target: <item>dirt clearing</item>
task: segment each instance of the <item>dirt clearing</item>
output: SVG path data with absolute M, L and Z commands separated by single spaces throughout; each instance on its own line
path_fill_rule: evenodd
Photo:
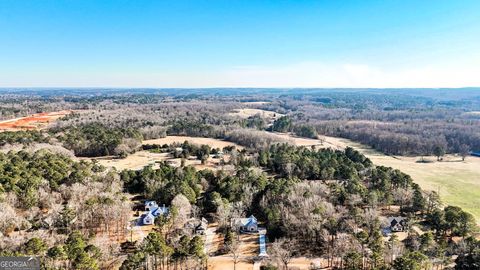
M 46 113 L 39 113 L 24 117 L 0 121 L 0 131 L 9 131 L 30 130 L 36 130 L 45 128 L 51 123 L 55 121 L 60 118 L 73 112 L 69 110 L 65 110 L 63 111 L 52 112 Z

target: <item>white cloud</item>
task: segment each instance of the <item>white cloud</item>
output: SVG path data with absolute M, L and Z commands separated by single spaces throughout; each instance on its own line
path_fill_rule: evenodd
M 383 87 L 453 87 L 480 86 L 480 65 L 473 67 L 463 67 L 453 66 L 437 67 L 429 66 L 391 70 L 385 70 L 367 65 L 361 64 L 353 64 L 349 63 L 340 65 L 329 65 L 313 62 L 306 62 L 280 67 L 261 67 L 235 68 L 226 72 L 221 83 L 226 86 L 247 86 L 270 87 Z
M 29 76 L 25 74 L 13 76 L 6 74 L 0 75 L 0 86 L 48 86 L 61 86 L 84 87 L 96 86 L 103 87 L 372 87 L 385 88 L 418 87 L 455 87 L 480 86 L 480 63 L 460 64 L 451 64 L 440 66 L 427 66 L 406 68 L 388 69 L 362 64 L 351 63 L 333 64 L 318 62 L 302 62 L 279 66 L 239 66 L 220 71 L 209 71 L 207 67 L 204 71 L 186 72 L 172 72 L 174 71 L 143 73 L 107 73 L 84 74 L 78 73 L 33 74 Z

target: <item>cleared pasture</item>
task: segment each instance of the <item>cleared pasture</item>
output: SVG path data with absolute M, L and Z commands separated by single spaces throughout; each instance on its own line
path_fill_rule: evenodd
M 234 146 L 238 149 L 243 149 L 243 147 L 237 144 L 230 142 L 222 140 L 210 138 L 197 137 L 183 136 L 165 136 L 167 137 L 156 139 L 149 140 L 145 140 L 141 143 L 144 145 L 151 144 L 156 144 L 161 145 L 165 144 L 169 145 L 175 143 L 182 143 L 186 141 L 194 144 L 201 145 L 208 145 L 213 148 L 219 148 L 221 149 L 228 146 Z
M 111 156 L 92 158 L 88 159 L 95 160 L 100 164 L 107 167 L 113 167 L 119 170 L 129 169 L 134 170 L 139 170 L 146 166 L 150 165 L 155 168 L 158 162 L 166 161 L 173 166 L 181 166 L 181 158 L 174 158 L 168 153 L 156 153 L 148 151 L 138 151 L 129 155 L 125 158 L 118 158 Z M 204 144 L 211 146 L 213 148 L 219 148 L 221 149 L 227 146 L 234 146 L 239 150 L 243 149 L 243 147 L 234 143 L 217 139 L 199 137 L 177 136 L 168 136 L 164 138 L 150 140 L 146 140 L 142 142 L 144 145 L 149 144 L 156 144 L 161 145 L 165 144 L 182 143 L 187 141 L 193 144 L 203 145 Z M 193 158 L 185 159 L 185 165 L 194 167 L 199 170 L 206 169 L 218 170 L 222 168 L 221 161 L 219 158 L 209 157 L 206 164 L 201 164 L 201 161 Z M 228 159 L 229 155 L 225 155 L 223 159 Z
M 242 118 L 248 118 L 255 115 L 259 114 L 261 117 L 266 118 L 275 119 L 280 117 L 284 115 L 273 111 L 249 108 L 245 108 L 241 109 L 238 109 L 233 111 L 228 115 L 235 116 Z

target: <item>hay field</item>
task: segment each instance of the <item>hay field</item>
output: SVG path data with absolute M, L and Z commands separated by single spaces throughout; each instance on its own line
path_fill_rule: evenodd
M 150 165 L 154 166 L 156 161 L 164 161 L 169 159 L 168 153 L 154 153 L 147 151 L 139 151 L 129 155 L 125 158 L 121 159 L 110 156 L 93 158 L 83 158 L 86 159 L 95 160 L 101 165 L 108 167 L 113 167 L 120 171 L 126 169 L 135 170 L 139 170 L 146 166 Z
M 375 164 L 380 165 L 389 166 L 400 170 L 408 174 L 413 178 L 414 182 L 418 183 L 423 189 L 438 191 L 442 200 L 445 204 L 449 204 L 459 206 L 474 215 L 478 223 L 480 223 L 480 158 L 476 157 L 469 157 L 463 162 L 460 157 L 450 156 L 445 157 L 443 162 L 422 163 L 418 163 L 419 157 L 393 157 L 375 154 L 371 154 L 367 155 Z M 426 157 L 430 160 L 436 160 L 436 157 Z
M 134 170 L 139 170 L 150 165 L 155 169 L 159 167 L 157 162 L 167 161 L 171 165 L 175 167 L 180 167 L 181 163 L 181 158 L 174 158 L 168 153 L 155 153 L 141 150 L 129 155 L 125 158 L 120 159 L 112 156 L 99 157 L 95 158 L 81 158 L 79 159 L 93 160 L 106 167 L 115 168 L 120 171 L 125 169 Z M 209 169 L 214 171 L 226 168 L 220 164 L 220 159 L 218 158 L 209 157 L 206 164 L 201 164 L 201 161 L 193 158 L 187 159 L 185 161 L 185 166 L 192 166 L 198 170 Z M 225 159 L 229 159 L 229 155 L 225 155 Z

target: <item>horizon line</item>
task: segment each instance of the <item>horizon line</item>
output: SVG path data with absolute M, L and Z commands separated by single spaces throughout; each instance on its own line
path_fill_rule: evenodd
M 279 89 L 277 90 L 286 89 L 284 90 L 293 89 L 359 89 L 374 89 L 384 90 L 406 89 L 404 90 L 413 89 L 467 89 L 478 88 L 480 91 L 480 86 L 472 86 L 450 87 L 253 87 L 228 87 L 224 86 L 218 87 L 162 87 L 136 86 L 133 87 L 123 86 L 59 86 L 0 86 L 0 90 L 11 89 L 78 89 L 102 89 L 106 90 L 117 89 L 171 89 L 173 90 L 178 89 L 178 90 L 183 89 L 226 89 Z

